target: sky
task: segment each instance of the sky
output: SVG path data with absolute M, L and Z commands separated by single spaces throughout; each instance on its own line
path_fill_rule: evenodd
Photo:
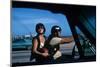
M 34 35 L 36 35 L 35 27 L 37 23 L 43 23 L 45 26 L 46 30 L 45 34 L 47 37 L 50 33 L 51 29 L 53 25 L 57 25 L 61 27 L 62 29 L 61 35 L 64 36 L 68 36 L 72 35 L 68 22 L 68 21 L 65 15 L 60 13 L 53 13 L 47 10 L 43 10 L 30 8 L 12 8 L 12 12 L 11 16 L 12 14 L 11 19 L 12 17 L 11 21 L 12 19 L 11 26 L 11 31 L 12 35 L 16 36 L 17 35 L 24 35 L 32 33 Z

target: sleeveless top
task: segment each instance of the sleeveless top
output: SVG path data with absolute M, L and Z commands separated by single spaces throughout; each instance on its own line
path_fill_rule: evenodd
M 59 44 L 53 45 L 55 46 L 50 45 L 50 41 L 51 41 L 53 37 L 50 35 L 48 38 L 48 42 L 47 40 L 45 47 L 46 45 L 46 47 L 49 51 L 49 53 L 51 57 L 60 49 L 60 45 Z
M 31 61 L 38 56 L 37 54 L 33 52 L 33 46 L 34 48 L 33 40 L 36 38 L 38 42 L 38 46 L 37 49 L 39 52 L 39 49 L 44 47 L 45 44 L 41 43 L 40 42 L 38 34 L 37 36 L 33 37 L 32 42 L 32 47 L 31 52 L 30 61 Z M 46 39 L 45 35 L 44 38 Z

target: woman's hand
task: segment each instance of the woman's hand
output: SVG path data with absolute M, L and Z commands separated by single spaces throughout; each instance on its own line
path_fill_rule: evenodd
M 42 56 L 46 57 L 50 55 L 46 52 L 47 53 L 42 53 Z

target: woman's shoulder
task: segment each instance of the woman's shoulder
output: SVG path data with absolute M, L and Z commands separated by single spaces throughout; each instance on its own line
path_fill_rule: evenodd
M 36 36 L 35 35 L 32 39 L 32 41 L 34 41 L 38 40 L 38 37 Z
M 53 37 L 50 42 L 50 45 L 56 45 L 60 43 L 62 39 L 59 37 Z
M 36 39 L 40 36 L 37 35 L 32 38 L 32 39 Z
M 51 39 L 58 40 L 62 38 L 59 37 L 54 37 Z

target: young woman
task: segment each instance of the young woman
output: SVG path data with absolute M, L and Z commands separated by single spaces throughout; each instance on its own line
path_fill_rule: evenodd
M 45 40 L 46 40 L 44 35 L 45 31 L 45 28 L 43 24 L 42 23 L 38 23 L 36 26 L 36 30 L 37 34 L 34 38 L 33 36 L 32 44 L 33 48 L 32 46 L 32 53 L 34 57 L 35 55 L 36 62 L 39 63 L 45 63 L 47 59 L 48 55 L 49 57 L 48 51 L 44 48 L 45 44 Z

